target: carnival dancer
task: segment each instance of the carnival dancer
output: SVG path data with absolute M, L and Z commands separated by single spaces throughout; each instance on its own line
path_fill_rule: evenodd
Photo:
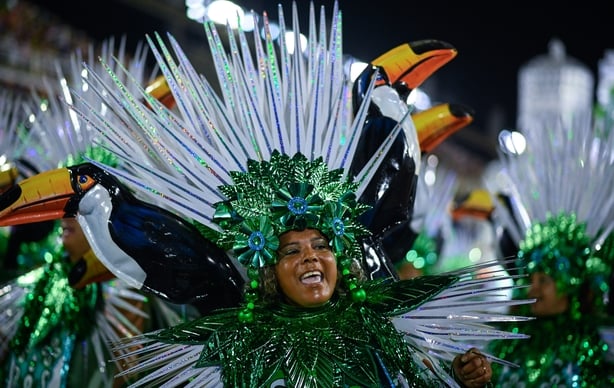
M 574 118 L 573 124 L 564 124 L 562 120 L 553 120 L 549 117 L 534 122 L 533 127 L 523 130 L 527 145 L 525 153 L 501 153 L 499 167 L 491 173 L 485 183 L 494 199 L 495 206 L 492 218 L 498 227 L 503 228 L 516 244 L 518 260 L 524 265 L 530 278 L 516 281 L 520 285 L 530 285 L 522 292 L 536 300 L 524 314 L 538 318 L 522 326 L 523 331 L 531 336 L 529 341 L 493 342 L 492 350 L 497 355 L 518 363 L 520 368 L 501 368 L 496 385 L 502 387 L 533 386 L 574 386 L 587 387 L 613 385 L 612 365 L 608 363 L 609 345 L 601 335 L 603 328 L 612 326 L 607 314 L 609 283 L 614 255 L 611 243 L 606 243 L 614 227 L 614 205 L 610 189 L 614 183 L 613 142 L 611 119 L 607 130 L 599 130 L 599 120 L 594 120 L 589 112 Z M 511 325 L 505 329 L 515 330 Z
M 86 110 L 80 113 L 103 137 L 99 145 L 113 152 L 129 168 L 121 169 L 95 161 L 55 172 L 73 180 L 73 193 L 62 201 L 61 214 L 76 214 L 97 256 L 115 275 L 137 287 L 186 301 L 195 296 L 188 285 L 197 281 L 219 286 L 213 296 L 237 290 L 235 265 L 247 279 L 240 306 L 215 310 L 196 320 L 127 340 L 116 348 L 127 368 L 120 376 L 136 375 L 135 385 L 246 386 L 428 386 L 438 385 L 484 387 L 491 379 L 491 362 L 507 363 L 462 340 L 474 339 L 521 338 L 525 335 L 496 330 L 487 323 L 525 318 L 488 313 L 488 307 L 531 301 L 480 302 L 480 297 L 499 290 L 487 288 L 489 282 L 507 276 L 500 271 L 478 280 L 472 276 L 492 263 L 441 275 L 405 280 L 364 278 L 362 240 L 371 230 L 357 220 L 369 207 L 358 200 L 364 192 L 395 139 L 403 133 L 408 170 L 417 176 L 421 154 L 410 112 L 393 87 L 402 78 L 381 78 L 376 70 L 357 109 L 352 111 L 341 46 L 341 14 L 335 1 L 330 31 L 316 27 L 315 8 L 311 3 L 308 56 L 285 50 L 285 16 L 280 6 L 280 46 L 272 40 L 267 13 L 263 14 L 265 38 L 256 33 L 251 44 L 244 32 L 227 30 L 229 54 L 212 22 L 204 24 L 218 74 L 219 95 L 210 82 L 196 72 L 173 37 L 169 35 L 169 47 L 158 33 L 148 41 L 178 105 L 172 112 L 142 90 L 134 94 L 120 81 L 110 83 L 94 78 L 89 85 L 108 97 L 108 109 L 123 120 L 109 122 Z M 375 115 L 389 127 L 383 142 L 356 175 L 350 171 L 364 122 Z M 10 222 L 27 212 L 27 199 L 18 194 L 23 187 L 45 178 L 41 174 L 0 197 L 6 205 L 0 212 L 0 222 Z M 292 15 L 295 47 L 300 47 L 297 4 L 293 4 Z M 398 47 L 404 59 L 415 55 L 410 44 Z M 147 150 L 147 160 L 133 157 L 134 149 Z M 406 61 L 399 74 L 416 64 Z M 163 202 L 167 209 L 152 204 Z

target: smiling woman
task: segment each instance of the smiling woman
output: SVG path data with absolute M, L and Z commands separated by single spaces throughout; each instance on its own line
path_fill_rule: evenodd
M 484 299 L 501 291 L 490 284 L 507 277 L 496 261 L 450 273 L 399 281 L 393 276 L 364 278 L 357 266 L 366 264 L 367 249 L 375 264 L 386 266 L 387 254 L 377 239 L 396 226 L 409 224 L 421 151 L 411 113 L 402 96 L 451 59 L 457 52 L 448 43 L 432 40 L 400 45 L 374 60 L 354 89 L 343 68 L 341 11 L 334 2 L 330 30 L 311 5 L 308 36 L 315 37 L 306 56 L 277 49 L 269 34 L 262 36 L 239 31 L 226 52 L 214 23 L 204 23 L 221 90 L 219 96 L 205 77 L 199 76 L 172 35 L 168 45 L 158 33 L 148 41 L 177 104 L 172 109 L 141 92 L 93 74 L 89 86 L 105 99 L 111 120 L 85 108 L 78 113 L 101 135 L 100 143 L 121 160 L 122 168 L 96 161 L 64 169 L 62 177 L 72 176 L 74 186 L 89 184 L 83 192 L 67 194 L 72 214 L 76 213 L 97 256 L 121 279 L 135 280 L 123 267 L 131 260 L 150 289 L 167 297 L 179 287 L 191 291 L 199 284 L 207 285 L 203 300 L 231 294 L 241 285 L 239 302 L 170 328 L 124 339 L 117 344 L 118 362 L 126 369 L 119 376 L 135 378 L 134 385 L 255 387 L 260 386 L 319 387 L 443 386 L 484 387 L 492 379 L 491 361 L 500 361 L 474 347 L 473 339 L 525 338 L 522 334 L 492 331 L 488 323 L 509 318 L 489 309 L 529 301 L 502 301 L 484 306 Z M 278 20 L 292 20 L 292 31 L 300 31 L 297 1 L 288 15 L 279 7 Z M 12 202 L 0 211 L 0 221 L 13 218 Z M 234 282 L 235 270 L 243 266 L 246 282 Z M 46 177 L 41 174 L 27 183 L 34 186 Z M 270 31 L 267 17 L 262 17 L 264 31 Z M 485 269 L 493 276 L 476 278 Z
M 312 229 L 307 229 L 303 231 L 289 231 L 280 236 L 280 247 L 275 272 L 281 291 L 289 303 L 305 307 L 315 307 L 320 306 L 330 300 L 337 284 L 337 269 L 336 260 L 325 237 L 319 231 Z

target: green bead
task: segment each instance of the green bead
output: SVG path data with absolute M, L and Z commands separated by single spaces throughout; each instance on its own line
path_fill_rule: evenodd
M 239 321 L 243 323 L 252 322 L 253 320 L 253 314 L 250 310 L 246 309 L 244 309 L 239 312 L 238 317 Z
M 361 288 L 357 288 L 357 289 L 352 290 L 352 300 L 356 302 L 364 302 L 366 299 L 366 294 L 365 290 Z

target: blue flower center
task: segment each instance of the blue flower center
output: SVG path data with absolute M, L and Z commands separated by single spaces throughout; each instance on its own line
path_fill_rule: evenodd
M 265 245 L 265 239 L 263 234 L 259 231 L 255 231 L 250 234 L 248 241 L 248 246 L 253 250 L 259 251 L 263 249 Z
M 293 197 L 288 201 L 288 205 L 287 206 L 290 212 L 296 215 L 298 215 L 305 214 L 307 210 L 308 206 L 307 202 L 304 198 L 300 197 Z
M 345 226 L 342 220 L 341 219 L 337 217 L 333 219 L 332 224 L 332 228 L 336 236 L 341 236 L 343 235 L 345 230 Z

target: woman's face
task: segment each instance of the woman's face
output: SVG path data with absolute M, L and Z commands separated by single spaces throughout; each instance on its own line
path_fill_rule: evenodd
M 325 237 L 318 230 L 310 229 L 300 231 L 290 231 L 280 235 L 280 246 L 278 250 L 278 261 L 275 267 L 275 272 L 278 283 L 282 291 L 291 303 L 303 307 L 316 307 L 325 303 L 332 297 L 337 281 L 337 263 Z
M 532 274 L 531 275 L 531 284 L 528 293 L 528 298 L 536 298 L 536 302 L 530 305 L 531 307 L 531 312 L 536 316 L 548 316 L 562 313 L 567 310 L 569 302 L 566 295 L 558 295 L 557 292 L 556 284 L 553 278 L 542 272 L 537 272 Z

